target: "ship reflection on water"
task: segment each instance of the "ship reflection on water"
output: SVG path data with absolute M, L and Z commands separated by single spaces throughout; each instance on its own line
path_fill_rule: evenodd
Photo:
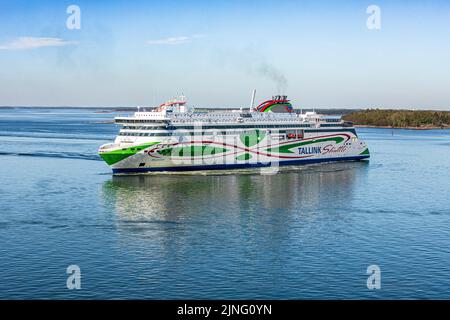
M 340 262 L 329 256 L 332 252 L 344 250 L 354 234 L 355 220 L 352 214 L 361 196 L 359 192 L 367 183 L 367 162 L 354 163 L 339 163 L 298 168 L 274 175 L 259 175 L 259 171 L 215 174 L 124 176 L 115 176 L 103 184 L 103 203 L 115 226 L 117 239 L 116 246 L 120 253 L 135 263 L 132 272 L 141 275 L 135 285 L 144 287 L 148 295 L 157 292 L 158 298 L 187 298 L 204 299 L 232 297 L 237 298 L 298 297 L 301 291 L 323 286 L 316 274 L 328 274 L 330 266 Z M 357 273 L 352 268 L 352 275 Z
M 341 216 L 344 220 L 346 211 L 351 206 L 353 195 L 352 190 L 356 183 L 362 183 L 366 176 L 368 163 L 363 161 L 310 166 L 286 169 L 281 173 L 273 175 L 260 175 L 258 170 L 237 174 L 233 172 L 216 174 L 162 175 L 114 176 L 103 185 L 103 201 L 109 212 L 114 212 L 119 234 L 149 237 L 152 232 L 158 231 L 158 236 L 162 236 L 161 232 L 170 234 L 173 228 L 192 228 L 198 233 L 215 227 L 223 231 L 227 229 L 254 230 L 259 229 L 269 235 L 275 236 L 274 233 L 289 231 L 289 225 L 292 220 L 301 220 L 303 225 L 327 215 Z

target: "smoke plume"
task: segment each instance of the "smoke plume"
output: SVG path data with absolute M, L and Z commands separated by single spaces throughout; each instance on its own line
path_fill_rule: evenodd
M 287 89 L 287 80 L 285 76 L 277 69 L 272 65 L 266 62 L 261 62 L 256 65 L 256 66 L 255 70 L 257 74 L 271 80 L 272 81 L 277 85 L 277 89 L 280 93 L 284 93 Z

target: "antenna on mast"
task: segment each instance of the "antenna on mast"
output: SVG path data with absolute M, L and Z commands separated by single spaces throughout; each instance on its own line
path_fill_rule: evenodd
M 252 93 L 252 97 L 251 101 L 250 110 L 248 111 L 252 112 L 253 110 L 255 100 L 256 90 L 255 88 Z

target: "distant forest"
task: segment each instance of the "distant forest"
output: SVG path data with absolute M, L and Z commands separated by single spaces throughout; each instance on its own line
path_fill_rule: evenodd
M 450 112 L 442 111 L 402 110 L 391 110 L 369 109 L 367 110 L 361 110 L 348 114 L 343 117 L 346 121 L 352 121 L 356 125 L 376 126 L 385 127 L 417 128 L 450 128 Z

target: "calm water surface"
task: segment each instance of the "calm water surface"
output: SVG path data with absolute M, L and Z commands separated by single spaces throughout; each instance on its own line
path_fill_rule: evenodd
M 308 166 L 286 170 L 276 175 L 260 175 L 259 171 L 189 174 L 130 176 L 113 177 L 109 169 L 95 153 L 99 145 L 113 140 L 119 128 L 104 122 L 113 118 L 115 113 L 96 113 L 92 110 L 18 109 L 0 109 L 0 299 L 142 298 L 153 299 L 201 298 L 256 299 L 353 299 L 357 298 L 378 299 L 450 298 L 450 130 L 419 131 L 374 129 L 359 129 L 358 134 L 368 142 L 372 154 L 371 161 Z M 367 267 L 373 264 L 380 266 L 382 274 L 382 290 L 371 291 L 366 288 Z M 81 290 L 68 290 L 66 268 L 73 263 L 81 267 Z

